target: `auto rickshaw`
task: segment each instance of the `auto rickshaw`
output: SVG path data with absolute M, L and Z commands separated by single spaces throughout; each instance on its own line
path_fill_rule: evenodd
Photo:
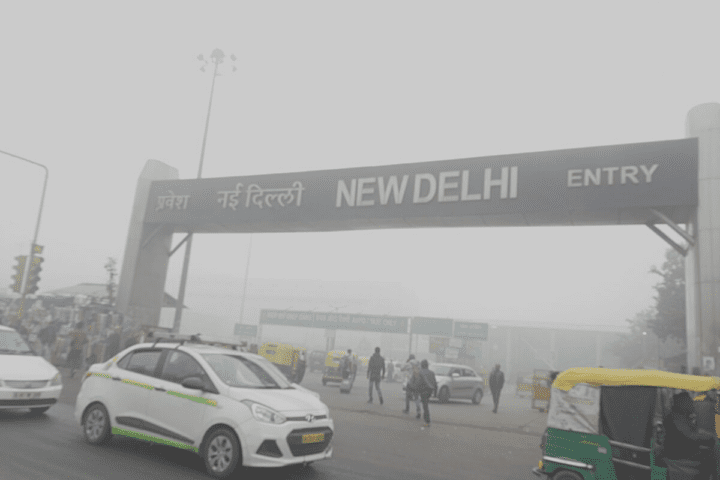
M 550 387 L 552 382 L 550 382 L 550 376 L 552 372 L 549 370 L 545 370 L 535 369 L 532 377 L 531 398 L 531 408 L 540 410 L 541 411 L 547 411 L 549 407 L 550 395 Z
M 322 381 L 323 385 L 330 383 L 341 383 L 343 380 L 341 361 L 346 354 L 346 352 L 342 350 L 335 350 L 328 352 L 325 361 L 325 366 L 323 372 Z
M 644 479 L 655 480 L 681 478 L 708 478 L 699 476 L 700 462 L 686 462 L 682 460 L 669 460 L 664 454 L 665 419 L 670 410 L 674 392 L 703 393 L 695 397 L 698 426 L 707 431 L 714 432 L 715 450 L 708 450 L 704 466 L 717 472 L 716 452 L 720 451 L 717 394 L 720 387 L 720 378 L 680 374 L 654 370 L 637 370 L 590 368 L 573 368 L 560 373 L 552 384 L 547 427 L 541 441 L 542 457 L 538 466 L 531 470 L 538 476 L 555 480 L 584 480 L 597 479 L 620 480 Z M 715 399 L 713 403 L 705 402 L 706 397 Z
M 264 357 L 276 366 L 288 379 L 291 382 L 299 384 L 303 379 L 306 367 L 306 349 L 301 347 L 293 347 L 292 345 L 276 343 L 264 343 L 258 351 L 258 354 Z
M 533 396 L 533 375 L 518 375 L 517 382 L 515 397 L 521 397 L 525 395 Z

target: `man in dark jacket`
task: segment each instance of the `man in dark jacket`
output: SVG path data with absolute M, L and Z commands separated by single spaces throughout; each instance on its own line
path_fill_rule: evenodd
M 418 389 L 423 408 L 423 412 L 425 424 L 425 428 L 430 426 L 429 401 L 430 396 L 437 396 L 437 383 L 435 375 L 429 368 L 428 360 L 423 359 L 420 364 L 419 381 Z
M 385 375 L 385 360 L 380 354 L 380 348 L 376 347 L 374 353 L 369 360 L 368 364 L 367 377 L 370 381 L 369 386 L 369 398 L 368 403 L 373 403 L 373 385 L 375 385 L 379 399 L 380 404 L 383 405 L 383 399 L 380 384 Z
M 493 413 L 497 413 L 499 403 L 500 393 L 504 385 L 504 373 L 500 369 L 500 364 L 496 364 L 494 369 L 490 376 L 489 380 L 489 384 L 491 391 L 493 399 L 494 405 Z

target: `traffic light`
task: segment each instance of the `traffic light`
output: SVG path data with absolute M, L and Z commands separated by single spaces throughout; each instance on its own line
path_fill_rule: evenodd
M 21 293 L 22 287 L 23 278 L 25 270 L 25 265 L 27 260 L 27 256 L 16 256 L 15 259 L 18 263 L 14 267 L 15 271 L 16 271 L 15 275 L 12 275 L 11 278 L 13 282 L 10 286 L 12 291 L 17 293 Z
M 31 294 L 35 293 L 38 289 L 38 283 L 40 279 L 39 274 L 41 270 L 41 265 L 44 259 L 40 257 L 33 257 L 32 263 L 29 268 L 28 272 L 28 276 L 25 294 Z

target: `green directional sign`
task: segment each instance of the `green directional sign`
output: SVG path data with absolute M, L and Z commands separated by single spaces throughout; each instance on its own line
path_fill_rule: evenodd
M 385 333 L 392 333 L 407 334 L 408 318 L 404 317 L 357 314 L 348 314 L 321 312 L 311 312 L 280 310 L 261 310 L 260 317 L 260 324 L 267 325 L 277 325 L 299 327 L 306 327 L 326 329 L 351 330 Z
M 258 327 L 254 325 L 235 324 L 234 333 L 236 336 L 257 337 L 257 331 Z
M 416 334 L 451 337 L 453 332 L 453 320 L 444 318 L 418 317 L 413 317 L 411 321 L 411 333 Z
M 461 338 L 471 338 L 481 340 L 487 340 L 488 336 L 488 323 L 454 321 L 454 336 Z

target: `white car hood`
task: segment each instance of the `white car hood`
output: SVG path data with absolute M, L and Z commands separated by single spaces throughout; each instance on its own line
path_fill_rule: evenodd
M 297 389 L 262 389 L 230 388 L 229 395 L 238 400 L 243 400 L 247 399 L 264 405 L 273 409 L 281 413 L 290 413 L 299 412 L 308 413 L 323 412 L 328 408 L 325 404 L 310 393 Z
M 59 371 L 41 356 L 27 355 L 0 355 L 0 380 L 51 380 Z

